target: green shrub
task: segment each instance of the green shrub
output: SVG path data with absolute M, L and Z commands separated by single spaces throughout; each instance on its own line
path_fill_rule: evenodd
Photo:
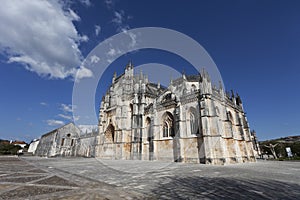
M 20 151 L 21 147 L 17 145 L 9 144 L 2 144 L 4 143 L 0 144 L 0 155 L 16 155 L 19 149 Z

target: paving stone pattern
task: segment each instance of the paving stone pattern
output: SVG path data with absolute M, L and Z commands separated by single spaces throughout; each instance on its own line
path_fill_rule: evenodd
M 300 199 L 300 162 L 290 162 L 260 161 L 256 163 L 239 164 L 224 166 L 214 166 L 194 164 L 171 163 L 158 161 L 101 160 L 93 158 L 41 158 L 37 157 L 7 158 L 0 157 L 0 199 L 109 199 Z
M 87 177 L 79 176 L 64 172 L 54 168 L 40 165 L 45 160 L 41 159 L 28 160 L 16 157 L 0 157 L 0 199 L 68 199 L 141 199 L 142 196 L 125 191 L 100 181 L 91 179 Z M 56 162 L 53 158 L 48 160 Z M 68 163 L 72 165 L 74 163 Z

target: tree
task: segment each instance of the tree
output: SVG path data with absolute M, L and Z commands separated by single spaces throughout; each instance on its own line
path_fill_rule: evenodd
M 8 144 L 4 143 L 0 143 L 0 155 L 16 155 L 18 152 L 18 150 L 23 149 L 18 145 Z
M 278 143 L 274 145 L 270 143 L 268 144 L 270 145 L 263 145 L 268 148 L 269 148 L 271 152 L 275 159 L 277 159 L 278 158 L 275 151 L 275 147 L 280 143 Z

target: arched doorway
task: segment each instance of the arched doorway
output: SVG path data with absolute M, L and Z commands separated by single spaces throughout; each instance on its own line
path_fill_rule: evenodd
M 199 133 L 199 120 L 198 122 L 199 118 L 196 110 L 194 107 L 190 107 L 189 112 L 189 118 L 190 134 L 188 135 L 198 135 Z
M 148 116 L 146 119 L 146 131 L 147 137 L 149 144 L 149 160 L 153 160 L 154 148 L 153 140 L 154 138 L 151 126 L 151 120 Z
M 111 123 L 107 128 L 105 132 L 105 143 L 114 143 L 115 137 L 115 129 L 113 125 Z
M 177 162 L 181 162 L 181 158 L 180 141 L 180 136 L 179 131 L 178 133 L 179 128 L 175 126 L 175 124 L 174 115 L 167 111 L 167 112 L 164 113 L 162 117 L 162 137 L 163 141 L 165 138 L 165 144 L 163 145 L 167 153 L 168 152 L 169 152 L 167 156 L 171 156 L 173 157 L 173 161 Z M 169 153 L 172 152 L 172 155 Z

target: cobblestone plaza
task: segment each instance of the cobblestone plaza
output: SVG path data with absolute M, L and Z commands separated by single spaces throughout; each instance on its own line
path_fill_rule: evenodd
M 0 199 L 204 199 L 291 199 L 300 199 L 300 162 L 259 161 L 256 163 L 251 163 L 221 166 L 216 166 L 193 164 L 173 163 L 154 161 L 101 160 L 93 158 L 50 158 L 28 157 L 0 157 Z

